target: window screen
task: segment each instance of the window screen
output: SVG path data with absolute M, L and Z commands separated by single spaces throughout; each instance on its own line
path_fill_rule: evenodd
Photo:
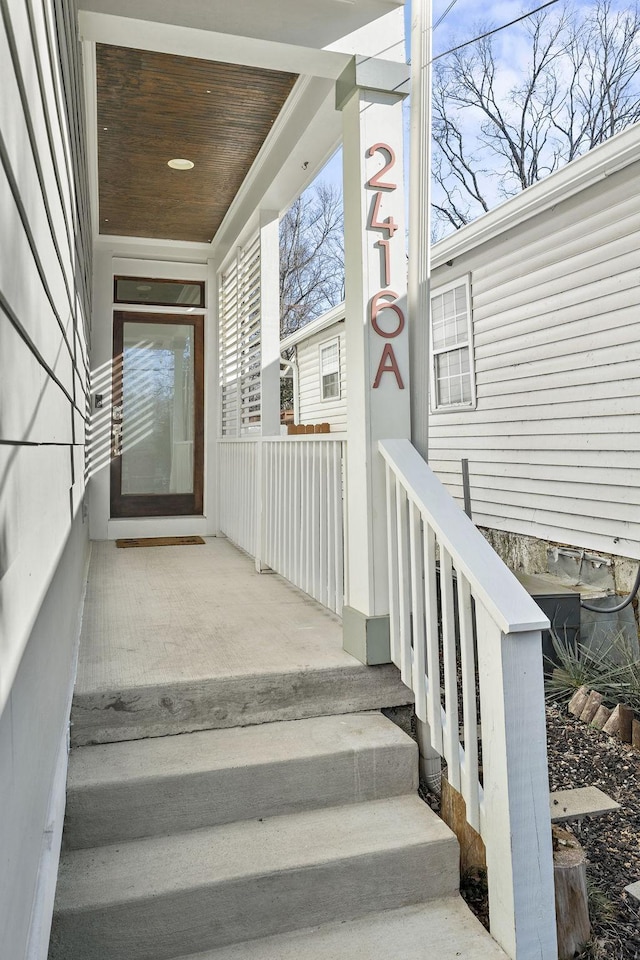
M 433 292 L 431 299 L 431 334 L 433 362 L 433 379 L 432 404 L 436 409 L 458 406 L 471 406 L 475 401 L 475 389 L 471 337 L 470 289 L 468 278 Z
M 338 337 L 336 339 L 321 345 L 320 348 L 320 362 L 321 396 L 323 400 L 338 398 L 340 397 L 339 341 Z

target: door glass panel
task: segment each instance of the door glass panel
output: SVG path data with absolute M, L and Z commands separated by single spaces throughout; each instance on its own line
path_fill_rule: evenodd
M 122 419 L 122 494 L 135 495 L 193 493 L 194 437 L 194 326 L 185 324 L 125 322 L 123 326 Z

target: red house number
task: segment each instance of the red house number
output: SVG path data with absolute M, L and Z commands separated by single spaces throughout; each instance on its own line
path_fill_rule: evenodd
M 381 289 L 371 299 L 369 305 L 369 319 L 374 332 L 385 340 L 376 375 L 373 384 L 373 390 L 378 388 L 384 373 L 388 372 L 394 374 L 399 389 L 405 388 L 392 345 L 389 341 L 400 335 L 405 325 L 405 317 L 399 306 L 394 302 L 399 295 L 390 289 Z M 383 167 L 366 182 L 365 186 L 376 191 L 372 202 L 368 228 L 386 234 L 374 243 L 381 251 L 381 272 L 383 288 L 388 288 L 390 284 L 390 244 L 398 228 L 398 224 L 390 217 L 380 220 L 380 208 L 383 191 L 393 192 L 397 187 L 397 183 L 388 181 L 383 178 L 395 166 L 396 156 L 392 147 L 384 143 L 377 143 L 368 148 L 366 155 L 371 158 L 377 151 L 389 158 Z M 384 310 L 394 315 L 392 321 L 386 315 L 384 324 L 380 315 Z

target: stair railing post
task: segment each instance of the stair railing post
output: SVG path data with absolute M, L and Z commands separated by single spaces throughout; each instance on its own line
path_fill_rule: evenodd
M 539 630 L 503 634 L 479 603 L 476 608 L 483 754 L 483 798 L 481 810 L 482 834 L 486 844 L 491 934 L 513 960 L 556 960 L 557 956 L 551 828 L 549 805 L 541 634 Z

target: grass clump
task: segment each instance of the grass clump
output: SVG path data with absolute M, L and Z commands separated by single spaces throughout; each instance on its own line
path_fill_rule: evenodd
M 555 657 L 550 663 L 551 672 L 545 683 L 547 700 L 556 703 L 567 703 L 578 688 L 584 685 L 601 694 L 606 705 L 612 707 L 621 702 L 630 706 L 636 713 L 640 713 L 640 662 L 635 649 L 623 632 L 615 634 L 605 645 L 594 651 L 578 640 L 560 636 L 552 629 L 552 639 Z

